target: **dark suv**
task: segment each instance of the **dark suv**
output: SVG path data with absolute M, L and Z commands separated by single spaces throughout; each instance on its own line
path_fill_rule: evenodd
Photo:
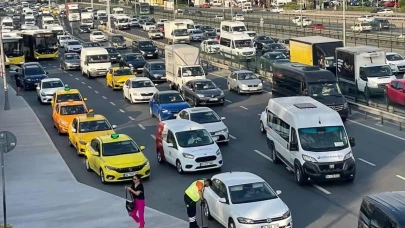
M 391 27 L 392 26 L 387 19 L 377 18 L 373 19 L 370 23 L 371 27 L 372 25 L 373 30 L 377 30 L 380 31 L 385 29 L 389 30 Z
M 122 35 L 114 34 L 112 35 L 110 35 L 108 41 L 110 45 L 111 46 L 116 48 L 117 49 L 125 49 L 127 48 L 126 44 L 126 40 L 125 39 Z
M 146 58 L 153 58 L 157 59 L 158 57 L 158 50 L 154 43 L 152 41 L 148 40 L 136 40 L 132 42 L 132 51 L 135 53 L 140 53 Z
M 16 73 L 20 82 L 22 86 L 25 90 L 32 89 L 36 88 L 42 79 L 47 78 L 48 78 L 47 74 L 49 73 L 45 71 L 39 63 L 27 63 L 22 65 L 22 67 L 17 69 Z

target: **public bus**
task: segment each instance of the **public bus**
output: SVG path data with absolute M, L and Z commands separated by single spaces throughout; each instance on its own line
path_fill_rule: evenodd
M 141 3 L 137 2 L 139 3 L 135 3 L 135 10 L 136 15 L 148 15 L 152 12 L 150 12 L 150 7 L 149 3 Z
M 25 63 L 25 58 L 23 50 L 23 38 L 19 36 L 16 34 L 9 34 L 3 33 L 2 38 L 3 45 L 4 49 L 5 59 L 6 59 L 5 63 L 6 67 L 8 65 L 20 65 Z
M 22 32 L 24 52 L 26 59 L 54 59 L 58 57 L 58 53 L 57 34 L 49 30 L 30 30 Z

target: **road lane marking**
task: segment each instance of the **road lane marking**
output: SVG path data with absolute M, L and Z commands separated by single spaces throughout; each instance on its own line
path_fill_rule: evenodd
M 261 116 L 261 114 L 256 114 L 259 116 Z
M 398 175 L 395 176 L 405 181 L 405 177 Z
M 138 124 L 139 127 L 144 130 L 146 129 L 142 124 Z
M 225 99 L 225 101 L 229 103 L 234 103 L 232 101 Z
M 71 74 L 69 74 L 69 76 L 74 76 Z
M 331 192 L 328 191 L 320 186 L 316 184 L 313 184 L 314 187 L 328 195 L 332 194 L 331 193 Z
M 100 92 L 97 91 L 93 91 L 97 94 Z
M 86 84 L 83 80 L 82 83 L 82 84 Z
M 376 165 L 368 161 L 361 158 L 356 158 L 359 160 L 367 164 L 375 167 Z
M 369 126 L 356 121 L 347 119 L 347 121 L 351 122 L 369 129 L 374 130 L 383 134 L 396 138 L 400 140 L 405 141 L 405 138 L 401 137 L 398 136 L 384 131 L 376 128 L 372 127 Z
M 56 65 L 51 66 L 55 68 L 56 68 Z
M 87 87 L 90 89 L 92 89 L 92 87 L 90 86 Z
M 67 73 L 65 70 L 64 73 Z M 73 76 L 73 75 L 72 74 L 72 76 Z
M 268 160 L 273 161 L 271 158 L 258 150 L 254 150 L 254 152 L 255 152 L 262 156 Z
M 237 139 L 235 136 L 231 135 L 229 135 L 229 137 L 235 140 Z
M 115 106 L 117 105 L 113 102 L 110 102 L 111 105 Z
M 102 97 L 103 99 L 107 99 L 107 97 L 103 96 Z
M 128 118 L 133 121 L 136 120 L 131 116 L 128 117 Z
M 156 139 L 155 135 L 151 135 L 151 137 L 155 140 Z
M 124 113 L 126 112 L 122 109 L 119 109 L 120 112 Z
M 79 80 L 79 78 L 74 78 L 77 80 Z
M 247 110 L 249 109 L 243 106 L 238 106 L 243 109 Z

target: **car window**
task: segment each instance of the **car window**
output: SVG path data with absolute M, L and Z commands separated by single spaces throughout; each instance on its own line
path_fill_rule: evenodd
M 90 145 L 94 151 L 99 151 L 98 141 L 95 139 L 91 141 Z
M 177 145 L 176 140 L 172 131 L 169 130 L 167 136 L 167 143 L 172 143 L 174 148 L 177 148 Z
M 105 120 L 97 120 L 95 121 L 91 121 L 81 122 L 79 125 L 80 133 L 89 132 L 102 131 L 111 130 L 112 128 L 110 124 Z
M 397 86 L 398 91 L 400 89 L 404 89 L 404 88 L 402 83 L 398 83 Z
M 149 80 L 142 80 L 138 81 L 133 81 L 132 84 L 132 88 L 141 88 L 154 87 L 154 84 Z
M 214 111 L 209 111 L 205 112 L 201 112 L 193 113 L 191 115 L 191 120 L 198 123 L 202 124 L 209 123 L 220 122 L 221 120 L 218 116 Z
M 184 148 L 188 148 L 204 146 L 213 144 L 214 142 L 211 137 L 210 133 L 206 130 L 204 129 L 201 129 L 197 130 L 191 130 L 179 132 L 175 133 L 179 146 Z
M 140 150 L 138 146 L 131 140 L 126 140 L 124 141 L 112 142 L 103 144 L 103 148 L 102 155 L 105 156 L 115 156 L 119 155 L 136 153 L 140 152 Z
M 165 64 L 163 63 L 152 63 L 154 64 L 150 64 L 151 68 L 151 70 L 165 70 Z
M 45 71 L 40 67 L 27 67 L 26 69 L 25 67 L 24 74 L 25 76 L 36 75 L 45 74 Z
M 121 68 L 114 71 L 114 76 L 119 76 L 128 75 L 132 75 L 133 73 L 131 69 Z
M 162 104 L 175 103 L 184 102 L 184 100 L 181 96 L 180 94 L 176 93 L 170 93 L 168 94 L 160 94 L 159 98 L 159 102 Z
M 82 114 L 86 113 L 86 110 L 84 106 L 82 105 L 71 105 L 67 106 L 62 106 L 61 109 L 61 115 L 75 115 Z
M 219 180 L 214 178 L 212 181 L 211 189 L 215 194 L 219 196 L 220 194 L 220 188 L 219 184 L 221 183 Z
M 395 89 L 397 88 L 397 86 L 398 82 L 396 81 L 391 81 L 391 87 Z
M 77 54 L 67 54 L 63 57 L 67 60 L 81 59 L 79 58 L 81 57 Z
M 385 228 L 384 225 L 386 221 L 386 217 L 385 213 L 382 212 L 379 208 L 375 208 L 372 215 L 371 220 L 371 228 Z
M 251 183 L 239 185 L 229 186 L 230 198 L 231 202 L 234 204 L 240 204 L 256 202 L 269 200 L 277 198 L 276 194 L 266 182 L 258 182 L 256 183 Z
M 60 81 L 47 81 L 42 83 L 42 87 L 43 89 L 54 88 L 62 87 L 64 86 L 62 82 Z
M 80 42 L 76 41 L 70 41 L 69 40 L 68 45 L 80 45 Z

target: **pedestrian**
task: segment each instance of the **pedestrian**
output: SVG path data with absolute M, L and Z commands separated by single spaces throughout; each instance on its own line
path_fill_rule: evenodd
M 125 189 L 129 191 L 132 195 L 134 200 L 134 208 L 130 214 L 130 216 L 134 219 L 136 223 L 139 223 L 139 228 L 144 228 L 145 224 L 144 214 L 145 206 L 145 202 L 144 187 L 141 181 L 141 175 L 138 174 L 133 177 L 133 184 L 130 186 L 126 186 Z
M 19 96 L 20 96 L 20 88 L 22 87 L 20 79 L 20 75 L 18 72 L 14 74 L 14 78 L 16 83 L 16 95 Z
M 186 205 L 188 217 L 189 219 L 189 228 L 197 228 L 199 227 L 196 220 L 196 214 L 197 210 L 196 206 L 197 202 L 201 200 L 201 204 L 202 203 L 204 202 L 203 195 L 204 188 L 212 185 L 212 181 L 213 180 L 209 179 L 201 180 L 194 181 L 185 191 L 184 198 L 184 200 Z

